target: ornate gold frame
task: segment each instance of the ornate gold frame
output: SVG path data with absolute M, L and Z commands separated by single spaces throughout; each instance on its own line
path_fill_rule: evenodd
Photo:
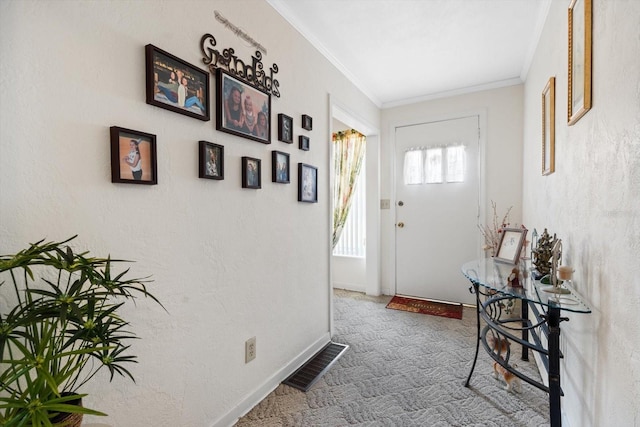
M 573 125 L 591 108 L 592 100 L 592 0 L 572 0 L 568 10 L 568 106 L 567 115 L 568 125 Z
M 542 93 L 542 175 L 549 175 L 555 171 L 555 77 L 551 77 L 548 81 Z

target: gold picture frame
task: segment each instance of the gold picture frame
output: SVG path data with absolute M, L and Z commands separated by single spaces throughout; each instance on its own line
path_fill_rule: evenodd
M 567 115 L 568 125 L 574 124 L 591 109 L 592 99 L 592 0 L 572 0 L 568 10 L 568 106 Z
M 555 77 L 551 77 L 548 81 L 542 93 L 542 176 L 549 175 L 555 171 Z

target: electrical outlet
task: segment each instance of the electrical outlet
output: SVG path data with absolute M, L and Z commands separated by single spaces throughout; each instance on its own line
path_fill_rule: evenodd
M 245 363 L 248 363 L 256 358 L 256 337 L 252 337 L 245 342 Z

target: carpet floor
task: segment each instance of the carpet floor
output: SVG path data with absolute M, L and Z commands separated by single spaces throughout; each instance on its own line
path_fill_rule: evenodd
M 461 426 L 488 427 L 537 427 L 549 425 L 548 395 L 523 382 L 521 393 L 507 393 L 503 382 L 492 377 L 492 359 L 481 349 L 476 368 L 469 388 L 463 387 L 474 356 L 476 338 L 475 309 L 464 308 L 463 320 L 385 309 L 391 297 L 369 297 L 359 293 L 335 290 L 334 299 L 335 334 L 333 341 L 350 345 L 348 350 L 324 376 L 306 393 L 282 384 L 236 423 L 236 427 L 258 426 L 265 427 L 335 427 L 349 426 L 376 427 L 424 426 L 429 427 Z M 517 360 L 518 368 L 539 379 L 533 357 L 528 362 Z

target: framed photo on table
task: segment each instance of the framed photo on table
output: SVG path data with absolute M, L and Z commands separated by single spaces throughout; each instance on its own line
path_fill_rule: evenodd
M 242 137 L 266 144 L 270 144 L 271 98 L 269 94 L 259 90 L 235 77 L 223 69 L 218 68 L 217 75 L 216 108 L 216 130 Z
M 567 115 L 568 125 L 573 125 L 591 109 L 592 99 L 592 0 L 572 0 L 568 10 L 568 108 Z
M 146 103 L 205 121 L 210 120 L 210 96 L 209 73 L 190 64 L 150 44 L 145 46 L 146 74 Z
M 524 228 L 506 228 L 502 230 L 502 235 L 495 259 L 497 261 L 505 262 L 513 264 L 517 264 L 520 257 L 521 251 L 526 238 L 526 235 L 528 230 Z
M 157 184 L 157 167 L 156 136 L 148 133 L 112 126 L 110 131 L 111 167 L 112 183 L 125 183 L 134 184 L 153 185 Z

